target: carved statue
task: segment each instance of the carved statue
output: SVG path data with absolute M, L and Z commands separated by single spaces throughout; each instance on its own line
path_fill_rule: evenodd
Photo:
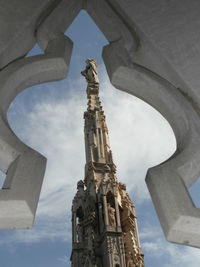
M 80 224 L 77 224 L 76 229 L 78 237 L 78 242 L 83 242 L 83 230 Z
M 116 226 L 115 211 L 116 210 L 112 207 L 111 206 L 109 202 L 107 205 L 108 213 L 108 217 L 110 226 L 114 226 L 112 227 Z
M 97 70 L 97 64 L 95 60 L 93 59 L 87 59 L 86 62 L 86 66 L 85 71 L 84 69 L 81 73 L 86 79 L 88 83 L 100 84 L 99 83 L 99 82 Z
M 134 264 L 132 259 L 129 259 L 127 266 L 128 267 L 134 267 L 136 265 Z

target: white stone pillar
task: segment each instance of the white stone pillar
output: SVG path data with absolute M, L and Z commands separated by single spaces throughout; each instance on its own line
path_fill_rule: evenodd
M 136 217 L 134 217 L 134 221 L 136 233 L 137 239 L 137 245 L 140 249 L 141 245 L 140 243 L 139 234 L 138 227 Z
M 106 195 L 103 196 L 104 208 L 104 215 L 105 225 L 108 226 L 109 224 L 108 216 L 107 203 Z
M 119 209 L 118 200 L 117 202 L 117 198 L 118 197 L 114 196 L 115 201 L 115 205 L 116 217 L 116 223 L 117 227 L 121 227 L 120 216 Z
M 100 129 L 100 137 L 101 151 L 101 157 L 105 158 L 104 147 L 104 142 L 102 133 L 102 129 Z

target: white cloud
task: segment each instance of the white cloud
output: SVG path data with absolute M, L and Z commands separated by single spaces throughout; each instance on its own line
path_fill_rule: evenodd
M 62 257 L 64 258 L 58 258 L 58 262 L 59 261 L 66 264 L 69 263 L 70 263 L 70 261 L 68 257 L 66 256 Z
M 142 200 L 149 199 L 149 195 L 144 180 L 145 175 L 148 168 L 157 165 L 171 156 L 175 150 L 176 144 L 173 132 L 167 121 L 154 109 L 149 105 L 137 98 L 115 89 L 110 85 L 104 73 L 103 77 L 103 81 L 101 84 L 101 93 L 103 100 L 103 104 L 107 118 L 108 130 L 109 128 L 111 145 L 118 172 L 118 177 L 127 184 L 127 189 L 133 192 L 136 198 Z
M 145 255 L 150 259 L 151 259 L 155 262 L 161 261 L 160 262 L 162 267 L 175 267 L 179 266 L 198 267 L 200 262 L 200 256 L 199 249 L 172 244 L 164 240 L 162 232 L 155 227 L 151 226 L 153 225 L 148 225 L 147 227 L 143 229 L 140 235 L 142 241 L 142 248 Z

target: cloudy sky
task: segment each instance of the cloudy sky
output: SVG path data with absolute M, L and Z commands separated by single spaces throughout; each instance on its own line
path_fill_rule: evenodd
M 145 175 L 148 168 L 163 161 L 173 154 L 176 147 L 174 135 L 169 125 L 158 112 L 142 101 L 116 89 L 110 83 L 101 56 L 102 47 L 108 42 L 85 12 L 82 11 L 70 27 L 66 33 L 74 41 L 74 46 L 70 69 L 67 79 L 60 81 L 36 86 L 28 89 L 19 95 L 11 105 L 8 115 L 10 125 L 21 140 L 47 157 L 48 162 L 34 226 L 32 230 L 0 231 L 0 255 L 2 267 L 57 267 L 70 266 L 71 242 L 71 202 L 76 190 L 77 181 L 84 178 L 85 153 L 84 149 L 83 120 L 83 113 L 86 109 L 87 102 L 85 90 L 87 86 L 84 79 L 79 73 L 85 66 L 85 58 L 90 57 L 96 58 L 99 64 L 100 96 L 105 113 L 109 132 L 111 146 L 117 168 L 117 175 L 119 180 L 127 184 L 127 189 L 132 199 L 135 204 L 143 252 L 145 256 L 145 263 L 147 267 L 172 267 L 179 266 L 200 267 L 200 253 L 198 249 L 181 246 L 168 243 L 165 239 L 145 184 Z M 190 191 L 196 204 L 199 205 L 198 192 L 200 186 L 198 182 Z M 29 55 L 42 53 L 36 45 Z

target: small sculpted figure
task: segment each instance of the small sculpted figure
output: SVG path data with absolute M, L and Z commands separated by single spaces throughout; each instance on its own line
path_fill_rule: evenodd
M 86 66 L 85 71 L 84 69 L 81 73 L 86 79 L 88 83 L 100 84 L 99 83 L 99 82 L 97 70 L 97 64 L 95 60 L 93 59 L 87 59 L 86 62 Z
M 127 266 L 128 267 L 134 267 L 136 265 L 134 264 L 132 259 L 129 259 Z
M 115 227 L 116 225 L 115 213 L 115 209 L 110 205 L 110 203 L 107 204 L 108 213 L 108 217 L 110 226 Z
M 78 242 L 82 242 L 83 240 L 83 232 L 82 228 L 80 224 L 77 225 L 77 230 L 76 228 L 78 237 Z

